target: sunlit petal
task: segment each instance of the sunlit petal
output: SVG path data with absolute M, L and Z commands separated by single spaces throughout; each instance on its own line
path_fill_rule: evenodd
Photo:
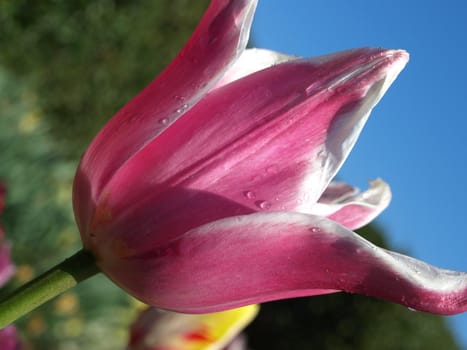
M 351 231 L 325 218 L 303 214 L 278 212 L 274 213 L 260 213 L 221 220 L 192 230 L 178 239 L 138 259 L 140 264 L 144 259 L 147 270 L 129 278 L 136 284 L 134 293 L 143 300 L 154 305 L 184 312 L 208 312 L 277 299 L 320 294 L 339 290 L 371 296 L 391 301 L 418 310 L 441 314 L 452 314 L 467 311 L 467 273 L 440 269 L 412 258 L 377 247 Z
M 307 212 L 318 199 L 346 158 L 354 144 L 371 110 L 406 63 L 408 56 L 404 51 L 377 49 L 362 49 L 348 51 L 319 59 L 290 61 L 253 74 L 216 90 L 209 94 L 168 129 L 126 163 L 106 187 L 106 196 L 102 197 L 96 217 L 103 220 L 94 223 L 95 241 L 101 250 L 111 249 L 105 245 L 116 244 L 128 253 L 150 248 L 200 225 L 225 217 L 259 211 L 287 210 Z M 135 239 L 135 232 L 146 239 Z
M 213 0 L 191 38 L 173 61 L 155 80 L 119 111 L 106 125 L 92 142 L 81 161 L 74 184 L 74 203 L 78 224 L 85 240 L 89 224 L 95 209 L 95 203 L 101 195 L 102 188 L 122 165 L 149 142 L 194 105 L 213 85 L 243 51 L 247 43 L 252 19 L 257 0 Z
M 346 184 L 332 182 L 325 191 L 318 202 L 311 209 L 309 213 L 315 215 L 325 216 L 353 231 L 369 223 L 381 213 L 389 205 L 391 198 L 391 194 L 389 186 L 382 179 L 378 179 L 370 182 L 370 188 L 361 193 L 355 188 Z

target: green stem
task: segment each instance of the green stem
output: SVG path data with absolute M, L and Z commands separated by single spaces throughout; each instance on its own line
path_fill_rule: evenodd
M 100 272 L 95 263 L 94 257 L 88 252 L 84 250 L 81 250 L 70 257 L 41 275 L 24 285 L 0 302 L 0 329 L 8 325 L 17 319 L 33 310 L 44 303 L 67 290 L 73 287 L 82 281 Z

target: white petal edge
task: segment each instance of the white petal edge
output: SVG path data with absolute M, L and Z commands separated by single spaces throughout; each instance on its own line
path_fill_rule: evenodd
M 285 54 L 266 49 L 253 48 L 244 50 L 242 53 L 232 66 L 226 71 L 222 77 L 211 90 L 219 88 L 241 78 L 280 63 L 291 61 L 299 58 L 300 57 Z
M 338 183 L 331 183 L 323 194 L 321 199 L 308 211 L 308 214 L 328 217 L 346 227 L 353 230 L 363 226 L 369 223 L 388 207 L 392 197 L 389 185 L 381 179 L 377 179 L 369 182 L 371 186 L 366 191 L 360 192 L 356 189 L 344 184 Z M 343 188 L 343 192 L 330 193 L 338 186 Z

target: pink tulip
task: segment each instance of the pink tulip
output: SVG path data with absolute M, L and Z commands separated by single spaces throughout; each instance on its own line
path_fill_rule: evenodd
M 467 274 L 439 269 L 411 258 L 376 247 L 351 231 L 369 222 L 387 206 L 390 200 L 390 188 L 381 180 L 372 181 L 369 191 L 360 193 L 349 185 L 331 182 L 352 148 L 370 112 L 407 62 L 408 55 L 405 51 L 365 48 L 309 59 L 286 56 L 263 50 L 245 50 L 256 0 L 213 0 L 191 39 L 164 72 L 114 116 L 96 137 L 82 158 L 74 183 L 74 210 L 85 248 L 93 253 L 101 270 L 125 290 L 146 303 L 162 308 L 191 313 L 211 312 L 270 300 L 343 291 L 368 295 L 399 303 L 414 309 L 443 314 L 459 313 L 467 310 Z

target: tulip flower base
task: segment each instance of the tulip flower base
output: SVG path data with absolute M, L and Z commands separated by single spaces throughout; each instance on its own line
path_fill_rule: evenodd
M 58 295 L 100 272 L 95 263 L 94 257 L 85 250 L 80 250 L 75 254 L 36 278 L 25 285 L 0 302 L 0 328 L 5 327 L 17 319 Z

